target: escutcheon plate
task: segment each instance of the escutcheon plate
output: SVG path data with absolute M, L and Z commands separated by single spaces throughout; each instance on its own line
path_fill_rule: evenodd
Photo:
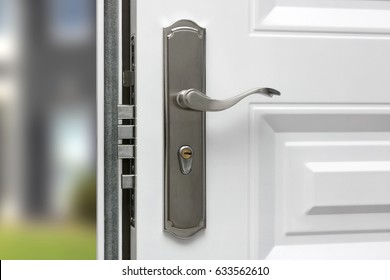
M 165 130 L 165 151 L 164 208 L 164 230 L 179 238 L 188 238 L 206 227 L 205 156 L 205 112 L 182 109 L 178 105 L 176 99 L 178 94 L 181 90 L 193 88 L 205 92 L 205 42 L 206 30 L 190 20 L 180 20 L 164 29 L 164 102 L 165 108 L 164 112 Z M 178 159 L 178 152 L 182 146 L 189 146 L 193 149 L 192 160 L 192 171 L 188 174 L 183 174 Z

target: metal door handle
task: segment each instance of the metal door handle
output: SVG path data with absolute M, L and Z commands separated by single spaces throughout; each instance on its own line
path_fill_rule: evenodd
M 280 95 L 280 92 L 274 89 L 270 88 L 254 88 L 238 95 L 234 97 L 224 100 L 219 100 L 213 99 L 209 97 L 200 91 L 196 89 L 189 89 L 180 91 L 177 96 L 177 102 L 179 106 L 186 109 L 190 109 L 198 111 L 220 111 L 225 110 L 231 107 L 246 97 L 253 94 L 261 94 L 270 97 L 274 95 Z
M 183 19 L 176 22 L 164 29 L 164 115 L 165 129 L 164 134 L 165 138 L 164 157 L 164 230 L 179 238 L 189 238 L 198 232 L 206 228 L 206 117 L 206 111 L 219 111 L 228 109 L 247 96 L 254 94 L 260 94 L 270 97 L 274 95 L 280 95 L 280 91 L 270 88 L 255 88 L 227 100 L 216 100 L 206 96 L 206 29 L 201 27 L 192 21 Z

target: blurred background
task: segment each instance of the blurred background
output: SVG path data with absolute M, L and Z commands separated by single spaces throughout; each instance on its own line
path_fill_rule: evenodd
M 95 14 L 96 4 L 94 0 L 0 0 L 0 259 L 96 259 L 96 253 L 96 101 L 96 31 Z

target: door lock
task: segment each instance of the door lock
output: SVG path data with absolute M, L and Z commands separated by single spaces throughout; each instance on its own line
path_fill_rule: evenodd
M 270 88 L 256 88 L 243 93 L 235 97 L 225 100 L 218 100 L 212 99 L 205 94 L 206 86 L 205 70 L 206 64 L 205 44 L 206 30 L 190 20 L 180 20 L 164 29 L 164 77 L 165 85 L 164 94 L 165 108 L 164 112 L 165 130 L 165 165 L 164 230 L 180 238 L 188 238 L 206 227 L 206 217 L 205 158 L 205 111 L 220 111 L 231 107 L 244 98 L 253 94 L 260 94 L 270 97 L 274 95 L 280 95 L 280 91 Z
M 193 149 L 189 146 L 182 146 L 179 150 L 178 152 L 178 156 L 180 165 L 180 169 L 183 175 L 187 175 L 191 172 L 192 168 L 193 156 Z

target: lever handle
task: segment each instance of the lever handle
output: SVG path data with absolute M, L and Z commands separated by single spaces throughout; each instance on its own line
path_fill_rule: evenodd
M 220 100 L 212 99 L 200 91 L 196 89 L 189 89 L 180 91 L 177 96 L 177 102 L 179 106 L 186 109 L 190 109 L 198 111 L 220 111 L 225 110 L 231 107 L 246 97 L 253 94 L 261 94 L 270 97 L 274 95 L 280 95 L 280 92 L 274 89 L 270 88 L 255 88 L 240 94 L 234 97 L 224 100 Z

